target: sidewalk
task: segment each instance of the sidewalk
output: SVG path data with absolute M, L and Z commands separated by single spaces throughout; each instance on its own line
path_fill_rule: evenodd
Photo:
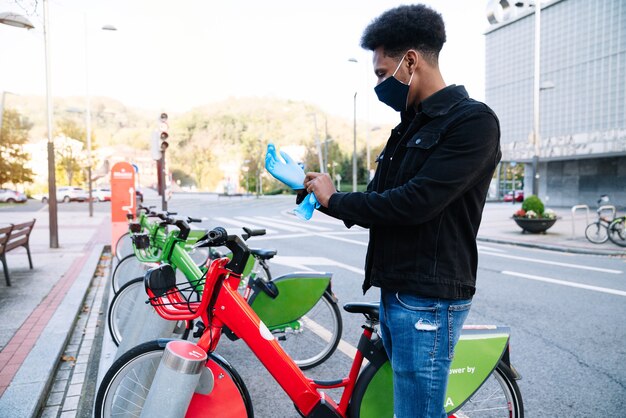
M 49 227 L 47 210 L 37 212 L 13 211 L 8 208 L 0 209 L 0 223 L 19 223 L 35 218 L 37 222 L 29 238 L 34 270 L 29 269 L 27 255 L 25 249 L 16 249 L 6 254 L 12 286 L 7 287 L 2 276 L 0 287 L 0 377 L 0 417 L 27 417 L 38 416 L 44 400 L 50 390 L 52 377 L 65 349 L 78 315 L 84 308 L 83 302 L 103 252 L 104 246 L 110 243 L 110 216 L 105 213 L 95 213 L 91 219 L 86 210 L 78 212 L 58 212 L 59 249 L 49 248 Z
M 110 215 L 95 212 L 93 218 L 88 217 L 86 211 L 59 213 L 59 249 L 49 249 L 48 211 L 34 212 L 0 210 L 0 222 L 21 222 L 35 217 L 37 221 L 30 240 L 34 269 L 29 270 L 26 252 L 20 249 L 6 254 L 13 286 L 7 287 L 0 277 L 0 392 L 0 417 L 90 417 L 96 385 L 97 369 L 101 349 L 99 337 L 105 328 L 107 296 L 106 287 L 110 273 L 111 257 L 104 249 L 110 242 Z M 578 215 L 572 232 L 571 212 L 566 208 L 556 208 L 560 220 L 545 234 L 524 234 L 510 217 L 521 204 L 501 203 L 487 203 L 477 240 L 570 252 L 616 256 L 626 256 L 626 249 L 609 242 L 601 245 L 592 244 L 584 238 L 585 215 Z
M 499 243 L 574 253 L 615 256 L 626 256 L 626 248 L 618 246 L 609 241 L 603 244 L 593 244 L 586 239 L 584 234 L 587 222 L 584 212 L 578 212 L 572 222 L 571 208 L 552 208 L 557 214 L 559 218 L 555 224 L 544 234 L 523 233 L 512 218 L 513 213 L 521 207 L 521 203 L 494 203 L 486 203 L 478 236 L 478 241 Z M 595 212 L 592 208 L 589 215 L 589 222 L 595 221 Z

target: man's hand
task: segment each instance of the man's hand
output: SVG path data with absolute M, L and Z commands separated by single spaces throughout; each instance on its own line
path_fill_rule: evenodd
M 327 207 L 332 194 L 336 193 L 336 189 L 329 175 L 327 174 L 312 172 L 310 172 L 305 175 L 304 185 L 308 193 L 314 193 L 318 201 L 322 206 Z

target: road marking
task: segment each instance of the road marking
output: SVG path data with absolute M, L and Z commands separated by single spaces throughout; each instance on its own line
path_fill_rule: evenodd
M 333 229 L 325 227 L 316 226 L 309 224 L 305 224 L 301 222 L 293 222 L 281 219 L 266 217 L 262 216 L 258 216 L 253 219 L 256 219 L 274 222 L 278 222 L 279 224 L 283 224 L 297 227 L 299 228 L 310 229 L 318 231 L 330 231 Z
M 554 265 L 567 267 L 601 272 L 613 274 L 622 274 L 624 271 L 617 270 L 594 267 L 576 264 L 559 262 L 546 260 L 540 260 L 532 258 L 503 254 L 484 252 L 484 250 L 481 254 L 513 259 L 538 263 Z
M 325 341 L 330 343 L 332 335 L 331 332 L 326 329 L 314 321 L 305 316 L 302 318 L 305 326 Z M 340 339 L 337 349 L 349 357 L 353 359 L 356 355 L 357 351 L 356 347 L 353 346 L 342 339 Z
M 224 223 L 232 225 L 234 225 L 240 228 L 244 226 L 254 229 L 264 228 L 258 226 L 249 224 L 250 223 L 242 224 L 242 221 L 232 219 L 223 217 L 216 217 L 212 219 L 221 222 L 219 223 Z M 275 233 L 276 231 L 269 229 L 265 228 L 266 229 L 266 233 Z
M 323 233 L 317 233 L 313 235 L 317 236 L 322 237 L 339 241 L 355 244 L 363 246 L 367 246 L 369 244 L 368 243 L 360 241 L 353 240 L 336 236 L 334 235 Z
M 501 271 L 502 274 L 524 278 L 539 281 L 577 288 L 589 290 L 621 296 L 626 296 L 626 291 L 624 291 L 613 289 L 589 285 L 579 283 L 571 282 L 544 277 L 526 274 L 509 271 Z
M 492 251 L 500 253 L 506 252 L 505 250 L 489 247 L 488 247 L 481 245 L 477 245 L 477 248 L 479 252 L 482 252 L 483 250 Z
M 359 268 L 346 264 L 324 257 L 312 257 L 290 256 L 277 256 L 272 261 L 273 263 L 291 267 L 309 270 L 314 270 L 306 266 L 332 266 L 339 267 L 358 274 L 364 276 L 365 273 L 363 268 Z
M 243 222 L 251 222 L 257 224 L 263 225 L 267 225 L 273 228 L 280 230 L 285 230 L 289 232 L 305 232 L 305 228 L 290 226 L 282 224 L 280 225 L 275 222 L 273 222 L 251 217 L 247 217 L 239 216 L 234 218 L 240 220 Z

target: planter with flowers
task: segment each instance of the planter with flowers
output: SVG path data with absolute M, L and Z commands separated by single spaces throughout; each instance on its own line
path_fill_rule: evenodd
M 557 217 L 555 212 L 549 209 L 544 209 L 544 205 L 540 199 L 537 196 L 531 195 L 524 200 L 522 204 L 522 208 L 513 214 L 513 219 L 522 230 L 522 232 L 539 233 L 544 233 L 557 222 Z

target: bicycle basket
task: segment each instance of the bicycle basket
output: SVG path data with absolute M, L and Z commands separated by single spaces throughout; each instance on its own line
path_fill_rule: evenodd
M 168 264 L 163 264 L 155 268 L 148 270 L 144 276 L 144 284 L 147 294 L 150 289 L 156 297 L 160 297 L 166 294 L 167 291 L 176 288 L 176 278 L 174 269 Z
M 150 246 L 150 239 L 148 235 L 146 234 L 136 234 L 131 237 L 131 238 L 136 248 L 140 250 L 144 250 L 149 248 Z
M 215 289 L 230 272 L 224 266 L 230 261 L 227 257 L 213 262 L 206 273 L 199 279 L 176 284 L 174 271 L 170 265 L 162 265 L 147 272 L 144 278 L 144 282 L 150 303 L 161 317 L 170 320 L 192 320 L 206 312 Z M 203 287 L 201 295 L 196 291 L 196 287 Z
M 142 228 L 140 223 L 136 222 L 131 222 L 129 225 L 129 229 L 131 232 L 136 234 L 141 232 Z

